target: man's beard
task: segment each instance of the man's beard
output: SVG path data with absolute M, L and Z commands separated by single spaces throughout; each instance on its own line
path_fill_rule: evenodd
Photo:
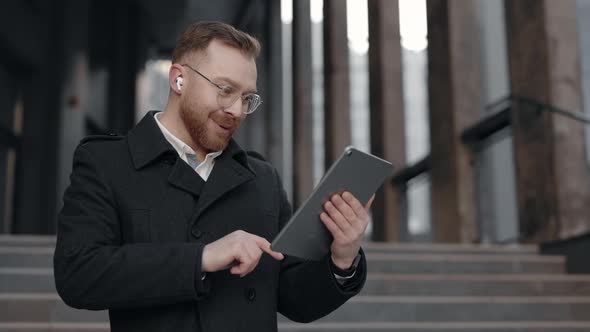
M 186 128 L 194 143 L 207 152 L 221 151 L 226 148 L 233 134 L 239 125 L 241 119 L 226 115 L 222 110 L 210 112 L 203 109 L 197 105 L 192 105 L 185 99 L 180 101 L 180 116 Z M 230 133 L 226 136 L 211 132 L 207 127 L 207 122 L 209 118 L 218 124 L 229 129 Z

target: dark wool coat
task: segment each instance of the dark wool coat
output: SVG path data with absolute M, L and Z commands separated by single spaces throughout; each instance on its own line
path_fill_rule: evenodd
M 177 332 L 214 331 L 277 331 L 277 311 L 296 322 L 309 322 L 327 315 L 361 290 L 366 278 L 366 266 L 364 254 L 353 279 L 342 286 L 334 279 L 328 254 L 322 261 L 305 261 L 289 256 L 281 263 L 264 254 L 255 270 L 243 278 L 229 274 L 228 270 L 209 274 L 201 281 L 201 259 L 203 246 L 236 230 L 242 230 L 272 240 L 291 215 L 291 209 L 276 170 L 267 162 L 248 155 L 233 140 L 217 159 L 211 175 L 205 183 L 178 155 L 162 134 L 154 119 L 155 112 L 149 112 L 127 136 L 101 136 L 85 138 L 75 151 L 70 185 L 64 195 L 64 205 L 58 217 L 58 232 L 54 263 L 55 280 L 58 293 L 67 304 L 75 308 L 95 310 L 108 309 L 112 331 L 173 331 Z

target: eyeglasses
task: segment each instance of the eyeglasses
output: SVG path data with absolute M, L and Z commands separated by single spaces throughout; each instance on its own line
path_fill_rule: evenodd
M 239 91 L 228 85 L 226 86 L 222 86 L 214 82 L 198 71 L 187 64 L 180 64 L 184 67 L 187 67 L 199 75 L 213 85 L 219 89 L 217 99 L 218 103 L 220 107 L 227 108 L 231 106 L 240 98 L 242 99 L 242 113 L 246 114 L 250 114 L 254 112 L 262 103 L 262 99 L 258 94 L 252 93 L 242 96 Z

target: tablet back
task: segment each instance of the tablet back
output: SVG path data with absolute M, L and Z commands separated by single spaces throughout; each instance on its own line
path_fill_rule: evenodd
M 349 191 L 364 205 L 384 181 L 392 175 L 393 167 L 391 163 L 370 154 L 365 153 L 352 147 L 347 147 L 344 152 L 330 168 L 308 198 L 296 212 L 276 237 L 271 244 L 272 249 L 285 254 L 313 260 L 318 260 L 328 253 L 332 241 L 332 237 L 318 216 L 323 210 L 323 205 L 329 198 L 331 194 Z

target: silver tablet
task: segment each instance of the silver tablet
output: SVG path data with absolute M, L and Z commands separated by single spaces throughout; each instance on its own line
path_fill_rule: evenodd
M 323 209 L 323 205 L 332 194 L 349 191 L 364 205 L 386 179 L 392 176 L 393 168 L 392 164 L 373 155 L 358 150 L 353 147 L 347 147 L 344 152 L 326 173 L 308 198 L 296 212 L 275 238 L 270 247 L 275 251 L 302 258 L 318 260 L 325 256 L 329 251 L 332 240 L 332 236 L 324 225 L 319 216 Z

